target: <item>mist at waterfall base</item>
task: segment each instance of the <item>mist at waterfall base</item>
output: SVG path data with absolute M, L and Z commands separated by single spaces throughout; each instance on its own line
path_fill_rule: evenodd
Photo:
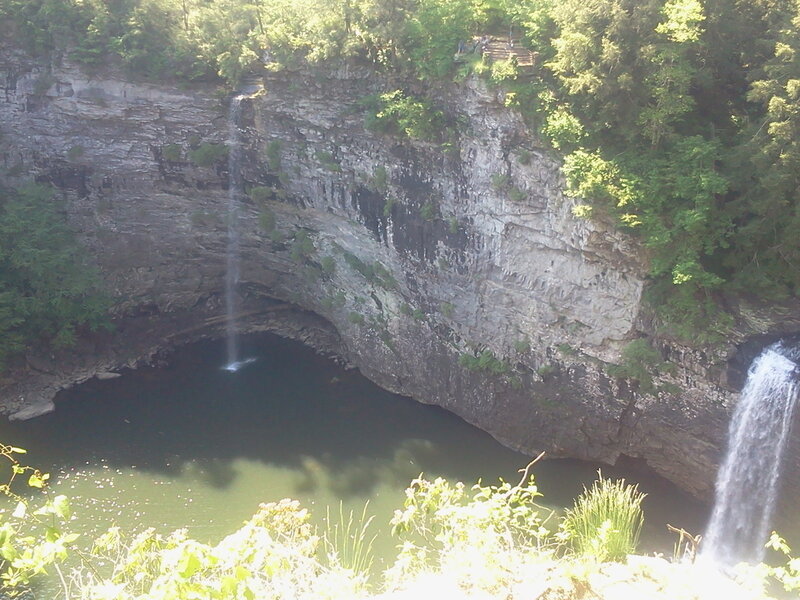
M 789 348 L 779 342 L 768 347 L 753 361 L 730 425 L 727 453 L 717 476 L 715 503 L 702 546 L 702 556 L 724 566 L 732 566 L 740 562 L 756 563 L 763 560 L 778 492 L 782 459 L 791 428 L 794 411 L 798 395 L 798 350 Z
M 52 474 L 51 492 L 70 496 L 75 517 L 70 525 L 88 541 L 114 523 L 130 531 L 152 526 L 163 533 L 186 526 L 193 537 L 212 543 L 237 529 L 255 511 L 259 503 L 294 497 L 311 510 L 315 524 L 324 528 L 325 506 L 360 512 L 367 500 L 379 537 L 376 542 L 377 568 L 381 568 L 396 555 L 396 540 L 390 536 L 388 523 L 394 510 L 403 506 L 405 488 L 419 473 L 472 483 L 481 477 L 486 484 L 501 478 L 516 482 L 519 470 L 532 458 L 503 447 L 490 436 L 444 410 L 381 390 L 354 370 L 346 370 L 297 343 L 268 335 L 240 338 L 243 354 L 258 359 L 233 377 L 218 368 L 227 350 L 222 342 L 204 342 L 178 350 L 166 368 L 142 368 L 110 381 L 94 381 L 58 395 L 56 411 L 31 421 L 0 424 L 0 441 L 29 449 L 26 462 Z M 703 508 L 663 479 L 602 467 L 605 476 L 623 476 L 639 482 L 648 495 L 644 503 L 646 522 L 642 537 L 642 550 L 670 553 L 675 537 L 666 531 L 666 522 L 696 532 L 708 516 Z M 574 460 L 545 460 L 534 468 L 543 506 L 567 507 L 595 479 L 598 465 Z

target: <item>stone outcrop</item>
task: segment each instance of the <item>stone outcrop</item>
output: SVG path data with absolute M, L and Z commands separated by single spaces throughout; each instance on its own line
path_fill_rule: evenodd
M 257 82 L 261 89 L 244 102 L 241 124 L 245 139 L 243 175 L 251 196 L 243 198 L 240 295 L 249 317 L 240 321 L 243 329 L 271 329 L 300 338 L 340 357 L 385 388 L 448 408 L 515 449 L 612 462 L 622 457 L 638 459 L 701 498 L 709 496 L 735 394 L 725 365 L 735 346 L 711 356 L 670 342 L 656 344 L 673 369 L 657 377 L 660 392 L 647 394 L 607 373 L 628 343 L 649 333 L 648 312 L 642 302 L 645 273 L 643 250 L 609 224 L 573 217 L 574 200 L 564 195 L 558 161 L 504 102 L 504 93 L 476 79 L 437 91 L 438 101 L 455 126 L 445 145 L 384 136 L 366 130 L 359 100 L 387 88 L 373 73 L 353 67 L 327 73 L 278 73 Z M 53 184 L 68 202 L 68 220 L 79 231 L 116 302 L 115 316 L 125 327 L 100 339 L 90 338 L 64 367 L 41 369 L 42 357 L 29 356 L 28 368 L 2 389 L 5 410 L 23 417 L 47 408 L 57 388 L 152 357 L 163 347 L 218 333 L 226 248 L 227 162 L 195 165 L 189 154 L 203 145 L 227 143 L 227 96 L 210 91 L 135 83 L 116 75 L 89 76 L 68 65 L 46 69 L 7 51 L 0 56 L 0 168 L 11 185 L 31 176 Z M 780 328 L 772 315 L 753 316 L 754 326 L 740 334 L 791 329 L 791 310 Z M 297 310 L 274 313 L 275 302 L 291 303 Z

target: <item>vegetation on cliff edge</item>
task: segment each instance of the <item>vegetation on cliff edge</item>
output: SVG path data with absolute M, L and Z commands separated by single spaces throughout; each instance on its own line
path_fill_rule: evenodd
M 617 221 L 619 227 L 640 239 L 650 266 L 649 298 L 659 312 L 663 332 L 689 339 L 714 339 L 730 325 L 726 298 L 741 296 L 772 302 L 796 298 L 800 284 L 800 208 L 800 4 L 795 0 L 445 0 L 83 0 L 0 0 L 0 34 L 32 52 L 56 60 L 66 56 L 92 70 L 112 63 L 135 76 L 189 82 L 221 78 L 234 83 L 248 73 L 285 70 L 343 60 L 361 62 L 391 76 L 393 84 L 385 90 L 373 122 L 376 128 L 437 140 L 431 126 L 444 118 L 432 102 L 439 82 L 462 78 L 472 72 L 486 72 L 491 84 L 503 86 L 507 105 L 520 111 L 563 158 L 570 192 L 583 199 L 576 215 Z M 473 52 L 473 39 L 487 33 L 532 50 L 535 65 L 523 70 L 510 61 L 489 65 Z

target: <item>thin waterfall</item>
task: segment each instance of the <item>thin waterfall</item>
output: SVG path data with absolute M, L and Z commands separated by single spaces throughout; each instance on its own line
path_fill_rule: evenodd
M 730 425 L 728 440 L 728 450 L 717 477 L 715 503 L 703 543 L 702 555 L 722 565 L 732 566 L 739 562 L 761 562 L 777 495 L 781 463 L 791 427 L 794 408 L 798 395 L 798 353 L 779 342 L 768 347 L 753 361 Z
M 242 364 L 239 355 L 239 347 L 236 320 L 238 309 L 237 287 L 239 282 L 240 268 L 240 255 L 239 206 L 242 193 L 241 163 L 242 155 L 242 137 L 239 125 L 242 101 L 247 96 L 243 94 L 231 98 L 228 117 L 229 137 L 228 172 L 229 176 L 228 191 L 227 244 L 227 258 L 225 284 L 226 337 L 227 362 L 223 369 L 233 372 L 237 371 Z

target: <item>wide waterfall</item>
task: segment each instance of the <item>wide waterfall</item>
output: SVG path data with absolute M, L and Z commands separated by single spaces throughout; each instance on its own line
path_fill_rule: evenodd
M 731 566 L 741 561 L 758 562 L 762 560 L 775 504 L 782 458 L 791 427 L 794 408 L 798 394 L 798 353 L 779 342 L 765 349 L 752 363 L 729 429 L 728 450 L 717 477 L 715 504 L 703 543 L 702 555 L 720 564 Z
M 237 305 L 237 287 L 239 280 L 240 247 L 239 216 L 239 208 L 242 192 L 241 162 L 242 154 L 242 137 L 239 125 L 242 101 L 247 96 L 243 94 L 231 98 L 228 118 L 229 134 L 229 147 L 228 170 L 229 174 L 227 232 L 227 258 L 225 284 L 226 338 L 227 361 L 223 369 L 233 372 L 237 371 L 242 364 L 239 357 L 239 347 L 236 323 Z

